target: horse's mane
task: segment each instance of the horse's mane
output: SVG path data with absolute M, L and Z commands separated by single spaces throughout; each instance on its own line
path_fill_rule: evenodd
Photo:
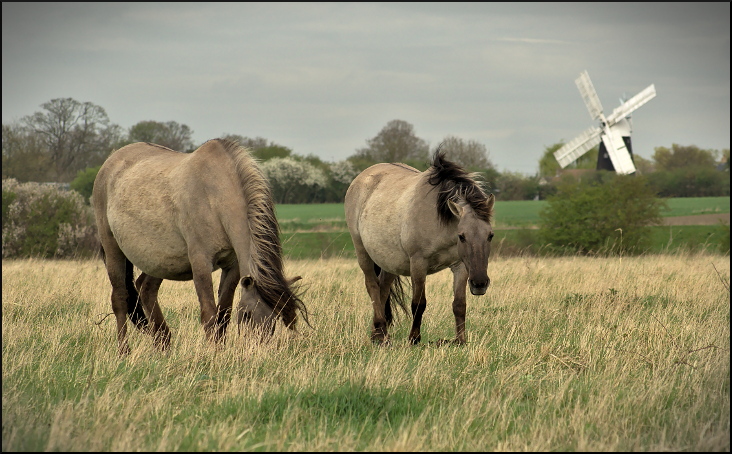
M 294 329 L 297 321 L 297 310 L 303 315 L 305 321 L 309 324 L 307 310 L 300 298 L 289 286 L 283 270 L 282 249 L 279 237 L 279 225 L 275 215 L 273 199 L 268 181 L 247 149 L 234 141 L 223 139 L 215 139 L 234 160 L 248 206 L 247 215 L 251 236 L 249 256 L 251 270 L 257 290 L 265 303 L 277 314 L 281 316 L 287 328 Z
M 434 153 L 430 169 L 428 171 L 428 183 L 438 188 L 438 199 L 437 206 L 438 216 L 441 222 L 449 223 L 454 217 L 448 205 L 449 200 L 455 201 L 460 198 L 464 199 L 474 211 L 478 218 L 491 223 L 493 212 L 487 202 L 488 198 L 479 182 L 480 175 L 476 173 L 470 173 L 457 164 L 445 159 L 445 153 L 439 146 Z

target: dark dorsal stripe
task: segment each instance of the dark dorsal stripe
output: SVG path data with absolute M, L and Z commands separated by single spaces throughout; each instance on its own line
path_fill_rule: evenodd
M 429 174 L 428 182 L 439 190 L 438 195 L 437 209 L 439 219 L 445 223 L 451 222 L 454 216 L 448 205 L 449 200 L 457 201 L 458 198 L 463 198 L 474 211 L 478 218 L 491 223 L 492 215 L 492 208 L 487 205 L 488 198 L 477 181 L 477 174 L 470 173 L 457 164 L 445 159 L 445 152 L 438 147 L 434 153 Z

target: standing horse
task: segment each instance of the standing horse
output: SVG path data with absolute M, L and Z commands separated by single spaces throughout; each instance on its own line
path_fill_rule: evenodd
M 256 327 L 271 335 L 275 327 L 274 321 L 278 316 L 287 327 L 294 330 L 298 311 L 307 319 L 307 309 L 291 287 L 293 281 L 284 277 L 279 228 L 268 182 L 246 149 L 231 141 L 215 139 L 207 142 L 189 155 L 149 143 L 134 143 L 117 150 L 102 165 L 94 183 L 92 200 L 104 261 L 112 287 L 111 304 L 117 323 L 118 350 L 121 356 L 129 352 L 126 322 L 127 316 L 138 329 L 148 331 L 163 350 L 170 345 L 170 332 L 158 304 L 157 296 L 162 280 L 193 280 L 200 305 L 200 320 L 208 339 L 217 342 L 223 341 L 230 318 L 237 282 L 242 286 L 238 311 L 239 324 Z M 213 293 L 212 272 L 221 268 L 217 307 Z M 143 272 L 133 284 L 133 264 Z
M 412 291 L 411 310 L 413 322 L 409 337 L 411 344 L 418 344 L 421 339 L 421 320 L 426 307 L 425 286 L 426 276 L 449 267 L 453 273 L 454 300 L 452 304 L 456 325 L 455 343 L 464 344 L 465 338 L 466 288 L 468 282 L 473 295 L 484 295 L 490 283 L 487 270 L 493 235 L 491 223 L 494 201 L 494 194 L 486 195 L 473 175 L 454 163 L 445 159 L 445 153 L 437 149 L 434 154 L 431 167 L 423 173 L 407 165 L 382 163 L 371 166 L 356 177 L 349 186 L 345 199 L 346 220 L 354 245 L 359 265 L 365 276 L 365 284 L 373 305 L 373 327 L 371 339 L 378 343 L 388 341 L 387 328 L 392 322 L 390 295 L 395 293 L 392 285 L 399 276 L 411 276 Z

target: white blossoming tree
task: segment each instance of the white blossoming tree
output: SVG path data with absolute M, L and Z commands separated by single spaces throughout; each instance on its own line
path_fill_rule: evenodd
M 292 203 L 295 195 L 300 191 L 312 191 L 312 190 L 326 187 L 328 183 L 327 177 L 323 171 L 306 161 L 301 161 L 288 157 L 283 158 L 274 158 L 266 161 L 260 165 L 263 172 L 269 181 L 273 191 L 273 195 L 277 203 Z
M 351 162 L 347 160 L 343 160 L 330 164 L 330 169 L 333 180 L 338 183 L 344 184 L 348 186 L 358 173 L 355 168 Z

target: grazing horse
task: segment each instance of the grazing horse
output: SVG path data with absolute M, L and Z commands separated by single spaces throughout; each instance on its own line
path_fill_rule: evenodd
M 445 158 L 445 153 L 438 148 L 433 155 L 431 167 L 425 173 L 401 163 L 380 163 L 367 168 L 352 181 L 345 196 L 345 214 L 359 264 L 364 274 L 366 287 L 373 305 L 373 327 L 371 339 L 378 344 L 388 340 L 387 327 L 392 323 L 391 296 L 399 296 L 394 292 L 401 276 L 411 276 L 412 291 L 411 310 L 413 322 L 409 336 L 412 345 L 420 342 L 422 316 L 426 307 L 425 286 L 426 276 L 450 267 L 453 274 L 454 299 L 452 304 L 456 325 L 455 343 L 465 344 L 466 287 L 469 282 L 472 295 L 484 295 L 490 283 L 487 270 L 493 235 L 491 221 L 495 199 L 493 194 L 486 195 L 477 182 L 476 177 Z
M 270 188 L 256 162 L 243 147 L 231 141 L 214 138 L 191 153 L 182 153 L 151 143 L 132 143 L 114 152 L 101 167 L 94 183 L 92 200 L 103 257 L 112 288 L 111 301 L 117 324 L 118 349 L 121 356 L 128 353 L 126 317 L 139 329 L 150 333 L 164 351 L 170 344 L 170 332 L 157 301 L 158 290 L 163 280 L 193 280 L 200 305 L 200 320 L 208 340 L 223 342 L 230 317 L 237 284 L 241 285 L 241 297 L 238 308 L 239 330 L 244 325 L 261 329 L 264 335 L 271 335 L 275 328 L 275 319 L 280 318 L 288 328 L 295 330 L 298 311 L 308 323 L 306 307 L 291 286 L 299 277 L 289 281 L 284 275 L 279 229 Z M 217 306 L 213 294 L 212 272 L 221 268 Z M 133 265 L 143 273 L 133 283 Z

